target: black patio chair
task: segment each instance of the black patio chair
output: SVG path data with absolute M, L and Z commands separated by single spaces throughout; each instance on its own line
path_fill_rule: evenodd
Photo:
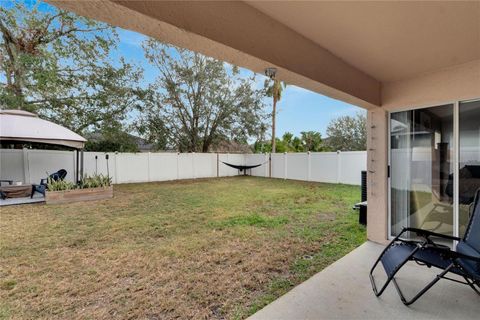
M 49 179 L 55 181 L 64 180 L 68 172 L 64 169 L 60 169 L 60 170 L 52 174 L 47 178 L 42 178 L 40 182 L 40 184 L 34 184 L 32 185 L 32 189 L 31 198 L 33 198 L 34 193 L 37 192 L 41 193 L 44 197 Z
M 412 304 L 432 287 L 441 279 L 449 280 L 470 286 L 480 296 L 480 188 L 476 193 L 475 199 L 473 203 L 469 221 L 464 237 L 460 238 L 436 233 L 426 230 L 414 228 L 404 228 L 392 241 L 384 250 L 373 266 L 370 272 L 370 278 L 373 290 L 377 297 L 382 294 L 392 280 L 402 301 L 406 305 Z M 409 261 L 413 261 L 429 268 L 433 266 L 441 270 L 439 274 L 410 300 L 407 300 L 401 290 L 395 278 L 396 273 Z M 387 275 L 387 280 L 378 292 L 373 273 L 379 262 L 381 262 Z M 436 243 L 430 238 L 435 237 L 452 241 L 457 241 L 456 250 L 452 250 L 447 246 Z M 411 232 L 422 240 L 406 240 L 401 238 L 406 232 Z M 449 273 L 459 275 L 465 281 L 446 277 Z

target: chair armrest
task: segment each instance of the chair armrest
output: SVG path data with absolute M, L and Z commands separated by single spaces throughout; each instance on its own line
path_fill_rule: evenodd
M 459 258 L 461 259 L 465 259 L 474 261 L 478 263 L 480 263 L 480 257 L 476 257 L 468 255 L 446 248 L 442 247 L 438 247 L 431 245 L 426 245 L 425 247 L 431 250 L 437 251 L 438 253 L 454 260 Z
M 40 182 L 40 185 L 46 185 L 48 180 L 47 178 L 42 178 Z
M 428 237 L 432 236 L 454 241 L 460 241 L 461 239 L 462 238 L 447 235 L 441 234 L 426 230 L 422 229 L 414 228 L 407 227 L 409 228 L 404 228 L 401 233 L 401 234 L 405 232 L 413 232 L 420 236 L 422 236 L 428 239 Z

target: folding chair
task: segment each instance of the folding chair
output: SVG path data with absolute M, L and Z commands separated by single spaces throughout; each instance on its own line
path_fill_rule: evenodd
M 413 303 L 424 294 L 441 279 L 449 280 L 470 286 L 480 296 L 480 188 L 476 193 L 475 199 L 472 206 L 472 211 L 464 237 L 460 238 L 436 233 L 426 230 L 414 228 L 404 228 L 383 251 L 373 266 L 370 272 L 370 278 L 373 290 L 376 296 L 380 296 L 391 282 L 393 282 L 402 301 L 405 305 L 409 305 Z M 440 269 L 440 273 L 411 299 L 407 301 L 395 278 L 396 273 L 409 261 L 413 261 L 428 268 L 433 267 Z M 377 288 L 373 274 L 380 261 L 381 262 L 387 275 L 387 279 L 379 291 Z M 455 251 L 446 246 L 434 242 L 430 237 L 436 237 L 452 241 L 458 241 Z M 420 240 L 408 240 L 400 238 L 407 232 L 413 232 Z M 458 275 L 465 280 L 463 281 L 457 280 L 446 276 L 450 273 Z

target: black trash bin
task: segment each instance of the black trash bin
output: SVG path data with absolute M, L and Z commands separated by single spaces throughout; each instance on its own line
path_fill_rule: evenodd
M 361 174 L 361 202 L 356 204 L 355 204 L 354 208 L 359 210 L 359 223 L 366 226 L 367 224 L 367 171 L 362 171 Z

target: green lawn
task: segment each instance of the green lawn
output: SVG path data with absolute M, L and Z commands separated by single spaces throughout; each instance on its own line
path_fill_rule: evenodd
M 357 224 L 358 216 L 351 208 L 360 199 L 360 188 L 356 186 L 312 183 L 249 177 L 226 178 L 141 184 L 116 185 L 114 199 L 63 205 L 27 205 L 2 208 L 0 223 L 0 318 L 25 319 L 37 318 L 52 319 L 115 319 L 136 318 L 149 319 L 222 318 L 233 319 L 246 317 L 341 257 L 365 241 L 365 228 Z

